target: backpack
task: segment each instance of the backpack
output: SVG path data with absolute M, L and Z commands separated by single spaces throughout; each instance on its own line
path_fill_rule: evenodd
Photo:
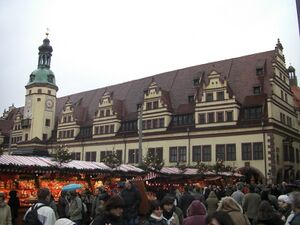
M 38 214 L 37 210 L 42 207 L 46 205 L 43 205 L 45 204 L 38 206 L 37 207 L 35 203 L 31 208 L 31 209 L 26 215 L 24 219 L 24 225 L 43 225 L 41 221 L 38 218 Z

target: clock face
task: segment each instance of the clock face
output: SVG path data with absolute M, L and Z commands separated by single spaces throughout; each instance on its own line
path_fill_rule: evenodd
M 53 100 L 49 99 L 47 99 L 46 102 L 46 106 L 48 109 L 52 109 L 54 105 L 54 104 Z

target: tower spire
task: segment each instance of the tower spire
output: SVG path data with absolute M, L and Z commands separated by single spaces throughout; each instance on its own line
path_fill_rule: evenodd
M 50 66 L 52 53 L 53 50 L 51 45 L 50 44 L 50 40 L 48 38 L 49 32 L 49 28 L 47 28 L 46 33 L 45 32 L 46 36 L 47 37 L 43 40 L 43 44 L 39 47 L 39 55 L 38 64 L 38 68 L 48 68 L 49 70 Z

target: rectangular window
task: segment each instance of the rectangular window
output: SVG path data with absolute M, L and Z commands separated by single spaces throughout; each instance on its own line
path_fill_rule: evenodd
M 146 105 L 146 110 L 151 110 L 152 108 L 152 102 L 147 102 Z
M 42 89 L 38 89 L 38 94 L 41 94 L 42 93 Z
M 214 113 L 215 112 L 211 112 L 209 113 L 208 114 L 208 123 L 214 123 L 215 122 Z
M 151 155 L 151 156 L 156 158 L 159 159 L 160 162 L 164 161 L 163 160 L 163 148 L 159 147 L 160 148 L 149 148 L 148 150 L 148 154 Z
M 159 121 L 159 126 L 160 128 L 164 128 L 164 118 L 160 118 Z
M 25 136 L 25 141 L 29 140 L 28 139 L 28 133 L 26 133 Z
M 253 87 L 253 94 L 255 95 L 259 95 L 261 92 L 261 87 L 260 86 L 257 86 Z
M 194 96 L 192 95 L 190 96 L 188 96 L 188 102 L 191 103 L 195 103 Z
M 153 109 L 158 109 L 158 101 L 154 101 L 153 104 Z
M 177 162 L 177 147 L 170 147 L 169 150 L 169 161 L 172 162 Z
M 292 121 L 291 117 L 287 116 L 287 125 L 290 127 L 292 127 Z
M 85 157 L 85 161 L 96 161 L 96 152 L 95 151 L 93 152 L 86 152 Z
M 202 161 L 211 161 L 211 146 L 209 145 L 204 145 L 202 148 Z
M 110 126 L 110 133 L 114 133 L 114 124 L 113 124 L 111 125 Z
M 59 138 L 58 136 L 59 139 L 62 138 L 62 131 L 59 131 Z
M 111 110 L 107 109 L 105 114 L 107 115 L 105 116 L 110 116 L 110 111 Z
M 205 124 L 206 123 L 205 116 L 206 114 L 205 113 L 201 113 L 200 115 L 199 113 L 199 124 Z
M 213 100 L 213 93 L 206 93 L 206 102 L 212 102 Z
M 201 146 L 193 146 L 192 149 L 192 161 L 195 162 L 200 162 L 201 160 Z
M 108 134 L 109 132 L 109 126 L 107 125 L 105 125 L 105 132 L 103 133 Z
M 50 125 L 50 119 L 46 119 L 45 122 L 45 126 L 49 127 Z
M 100 154 L 100 162 L 104 162 L 104 160 L 106 156 L 106 152 L 105 151 L 101 151 Z
M 63 123 L 66 123 L 67 121 L 67 117 L 65 115 L 63 118 Z
M 260 106 L 258 106 L 256 107 L 245 108 L 244 111 L 244 119 L 250 119 L 248 120 L 255 119 L 260 119 L 262 115 L 262 107 Z
M 100 126 L 100 134 L 103 134 L 104 132 L 104 126 Z
M 68 122 L 71 122 L 72 118 L 72 116 L 68 116 Z
M 42 138 L 44 142 L 45 141 L 47 140 L 47 134 L 44 133 Z
M 253 143 L 253 160 L 262 160 L 263 158 L 263 143 L 259 142 L 257 143 Z
M 216 145 L 216 161 L 221 160 L 225 161 L 225 145 Z
M 251 143 L 242 143 L 242 160 L 252 160 L 251 147 Z
M 178 147 L 178 150 L 179 162 L 186 162 L 186 155 L 187 151 L 186 153 L 186 147 L 185 146 L 182 146 Z
M 229 161 L 235 161 L 236 159 L 236 145 L 234 144 L 227 144 L 226 147 L 226 160 Z
M 224 122 L 224 112 L 217 112 L 217 122 Z
M 139 153 L 138 151 L 140 150 L 136 149 L 129 149 L 128 156 L 128 163 L 135 164 L 139 163 L 138 162 L 138 157 L 139 159 L 138 153 Z
M 122 160 L 123 157 L 122 156 L 122 150 L 116 150 L 116 156 L 120 163 L 124 162 Z
M 264 74 L 264 72 L 263 68 L 256 68 L 256 75 L 259 75 L 257 76 L 262 75 Z
M 100 117 L 104 117 L 104 110 L 100 110 Z
M 94 130 L 95 135 L 99 134 L 99 126 L 96 126 Z
M 74 160 L 80 160 L 81 157 L 81 153 L 79 152 L 72 152 L 71 155 L 71 159 Z
M 227 111 L 226 114 L 226 120 L 229 122 L 233 121 L 233 111 Z
M 147 120 L 146 122 L 147 126 L 146 124 L 146 129 L 151 129 L 152 120 L 151 122 L 151 120 Z
M 220 92 L 217 92 L 217 100 L 219 101 L 223 101 L 224 99 L 224 91 Z

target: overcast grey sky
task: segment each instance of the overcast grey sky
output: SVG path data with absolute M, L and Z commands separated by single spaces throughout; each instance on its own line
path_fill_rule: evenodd
M 25 101 L 25 86 L 28 81 L 30 73 L 37 68 L 38 48 L 45 37 L 46 27 L 50 28 L 49 40 L 53 48 L 51 67 L 55 74 L 57 84 L 59 88 L 58 97 L 124 82 L 182 68 L 265 51 L 273 50 L 279 37 L 283 46 L 287 67 L 291 64 L 295 67 L 299 80 L 300 74 L 300 44 L 296 6 L 295 0 L 211 0 L 207 1 L 195 0 L 153 0 L 149 1 L 139 0 L 111 0 L 107 1 L 95 0 L 77 1 L 73 0 L 0 0 L 0 74 L 1 78 L 0 89 L 0 114 L 13 103 L 18 107 L 23 106 Z

